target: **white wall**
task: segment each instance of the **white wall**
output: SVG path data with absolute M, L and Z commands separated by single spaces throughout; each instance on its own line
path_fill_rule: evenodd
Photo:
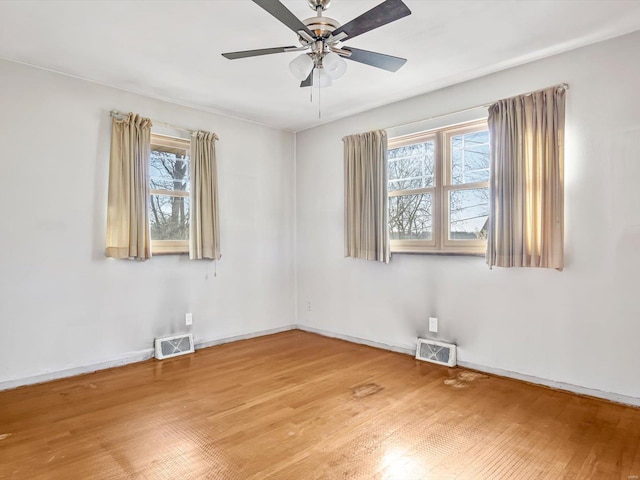
M 0 383 L 120 359 L 152 346 L 153 337 L 184 330 L 184 312 L 193 312 L 195 341 L 207 341 L 295 324 L 294 281 L 294 134 L 150 99 L 96 84 L 0 60 L 0 204 L 2 211 L 0 261 Z M 158 256 L 146 262 L 120 261 L 104 258 L 104 248 L 111 110 L 130 111 L 187 128 L 213 130 L 221 137 L 217 147 L 220 181 L 222 259 L 217 265 L 217 278 L 211 262 L 191 262 L 184 256 Z
M 640 352 L 640 197 L 639 190 L 640 87 L 640 33 L 636 33 L 494 74 L 302 132 L 297 135 L 297 206 L 298 324 L 402 348 L 415 348 L 416 337 L 426 335 L 428 315 L 440 317 L 440 338 L 458 343 L 460 360 L 473 364 L 632 397 L 640 398 L 640 377 L 637 369 Z M 488 269 L 483 258 L 427 255 L 394 255 L 389 265 L 343 258 L 343 171 L 341 138 L 345 135 L 412 122 L 568 81 L 566 136 L 566 271 L 526 269 Z
M 640 304 L 637 293 L 640 268 L 640 197 L 636 183 L 640 175 L 637 146 L 640 135 L 640 61 L 636 54 L 640 32 L 488 76 L 299 133 L 296 139 L 296 165 L 292 134 L 163 102 L 9 62 L 0 61 L 0 204 L 2 208 L 0 263 L 0 384 L 123 358 L 150 348 L 153 337 L 183 330 L 183 313 L 193 311 L 195 340 L 203 342 L 298 324 L 406 349 L 415 347 L 415 337 L 426 335 L 426 316 L 437 315 L 441 321 L 439 338 L 457 342 L 463 362 L 640 398 L 640 383 L 636 369 L 640 331 Z M 566 153 L 566 270 L 562 272 L 528 269 L 488 269 L 481 257 L 394 255 L 389 266 L 343 258 L 343 217 L 342 136 L 422 120 L 564 81 L 568 82 Z M 182 256 L 157 257 L 143 263 L 105 259 L 103 255 L 111 109 L 134 112 L 189 128 L 214 130 L 221 138 L 217 145 L 220 175 L 223 258 L 215 271 L 209 262 L 191 262 Z

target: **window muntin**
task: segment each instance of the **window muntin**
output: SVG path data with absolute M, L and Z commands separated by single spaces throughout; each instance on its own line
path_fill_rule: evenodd
M 423 252 L 480 254 L 486 249 L 486 235 L 488 211 L 489 141 L 487 125 L 483 120 L 389 140 L 388 160 L 389 164 L 388 193 L 389 197 L 389 228 L 392 252 Z
M 435 147 L 433 140 L 420 143 L 399 147 L 388 152 L 388 187 L 389 191 L 397 191 L 434 186 L 435 167 L 434 151 Z
M 189 195 L 190 185 L 190 164 L 189 160 L 190 140 L 181 139 L 152 133 L 151 142 L 150 169 L 150 203 L 149 214 L 153 253 L 188 253 L 190 201 Z

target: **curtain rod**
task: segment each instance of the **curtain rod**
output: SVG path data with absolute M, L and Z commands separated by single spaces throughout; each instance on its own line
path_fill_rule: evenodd
M 404 124 L 387 127 L 384 129 L 389 129 L 402 128 L 436 119 L 443 117 L 457 114 L 462 113 L 484 107 L 488 108 L 492 105 L 498 102 L 503 99 L 494 101 L 455 111 L 437 115 L 416 121 Z M 569 84 L 565 82 L 565 83 L 558 84 L 544 88 L 532 91 L 517 95 L 515 96 L 527 96 L 552 88 L 562 88 L 565 90 L 569 90 Z M 514 98 L 512 97 L 506 97 L 509 98 Z
M 151 120 L 154 125 L 161 126 L 193 134 L 197 132 L 191 130 L 180 127 L 164 122 L 157 121 L 155 120 Z M 125 118 L 129 115 L 115 110 L 110 111 L 110 116 L 120 119 Z

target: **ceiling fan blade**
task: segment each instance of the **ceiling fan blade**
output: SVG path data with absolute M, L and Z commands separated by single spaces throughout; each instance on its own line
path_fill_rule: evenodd
M 302 87 L 300 88 L 313 86 L 313 73 L 314 69 L 313 68 L 309 75 L 305 80 L 301 82 L 300 87 Z
M 304 23 L 300 20 L 278 0 L 253 0 L 253 2 L 257 4 L 296 33 L 301 30 L 305 32 L 315 39 L 316 35 L 311 32 Z
M 374 29 L 397 20 L 411 14 L 409 8 L 400 0 L 387 0 L 332 32 L 333 37 L 343 32 L 347 34 L 350 39 Z
M 286 52 L 290 49 L 295 49 L 296 47 L 289 46 L 287 47 L 279 47 L 263 49 L 234 52 L 224 53 L 222 54 L 225 58 L 230 59 L 237 59 L 250 57 L 280 53 Z
M 345 46 L 342 50 L 351 51 L 351 56 L 345 58 L 361 63 L 389 71 L 395 72 L 405 64 L 407 60 L 403 58 L 388 55 L 370 51 L 363 50 Z

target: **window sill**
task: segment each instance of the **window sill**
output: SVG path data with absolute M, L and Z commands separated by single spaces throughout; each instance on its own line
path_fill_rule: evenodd
M 402 245 L 395 244 L 392 240 L 390 247 L 391 254 L 430 255 L 463 256 L 482 257 L 486 257 L 486 245 L 459 245 L 454 246 L 448 245 L 442 248 L 438 248 L 432 245 L 425 245 L 413 244 L 409 243 Z
M 485 251 L 451 250 L 396 250 L 392 249 L 391 252 L 392 255 L 425 255 L 448 256 L 457 256 L 480 257 L 485 258 Z
M 153 240 L 151 246 L 151 250 L 153 255 L 181 255 L 189 253 L 189 246 L 188 241 L 180 240 Z
M 155 256 L 161 256 L 180 255 L 182 256 L 187 255 L 188 257 L 189 253 L 190 252 L 186 251 L 152 251 L 152 255 Z

